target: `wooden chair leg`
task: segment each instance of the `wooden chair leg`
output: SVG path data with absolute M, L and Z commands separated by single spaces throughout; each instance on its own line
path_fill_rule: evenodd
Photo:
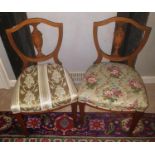
M 23 118 L 23 115 L 21 114 L 15 114 L 16 120 L 17 118 L 19 125 L 20 123 L 21 129 L 22 127 L 23 134 L 28 136 L 29 135 L 28 131 L 26 127 L 26 123 Z
M 137 125 L 139 121 L 142 117 L 144 114 L 144 112 L 135 112 L 133 115 L 133 116 L 130 128 L 128 134 L 130 136 L 132 136 L 132 133 Z
M 73 103 L 71 106 L 72 110 L 72 114 L 74 123 L 75 128 L 77 125 L 77 103 Z
M 82 127 L 84 123 L 85 109 L 85 103 L 79 103 L 80 117 L 80 126 Z

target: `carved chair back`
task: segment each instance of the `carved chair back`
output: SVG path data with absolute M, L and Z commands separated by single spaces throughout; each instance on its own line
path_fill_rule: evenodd
M 27 67 L 30 62 L 36 63 L 38 62 L 45 61 L 52 58 L 54 59 L 55 63 L 61 64 L 61 63 L 58 58 L 58 52 L 59 52 L 62 41 L 63 33 L 63 24 L 61 23 L 56 23 L 45 19 L 39 18 L 30 18 L 32 19 L 28 19 L 24 21 L 23 21 L 15 26 L 6 30 L 6 33 L 10 43 L 13 49 L 21 59 L 22 60 L 24 65 L 23 68 Z M 34 46 L 35 47 L 37 52 L 35 56 L 28 56 L 23 53 L 18 47 L 13 37 L 13 34 L 24 27 L 31 25 L 33 28 L 31 35 L 32 39 L 32 42 Z M 58 28 L 58 38 L 57 43 L 55 49 L 48 54 L 46 56 L 42 51 L 43 39 L 42 34 L 37 27 L 40 24 L 44 24 L 48 25 L 52 27 Z
M 95 62 L 93 63 L 99 63 L 105 58 L 111 61 L 118 62 L 124 62 L 126 61 L 128 65 L 134 67 L 134 62 L 136 57 L 142 49 L 146 43 L 148 39 L 151 29 L 152 28 L 143 25 L 131 19 L 122 17 L 113 17 L 102 21 L 96 22 L 94 22 L 93 31 L 94 41 L 98 56 Z M 120 48 L 125 38 L 124 24 L 130 24 L 138 29 L 143 32 L 142 38 L 139 43 L 138 46 L 133 49 L 129 52 L 130 54 L 125 56 L 121 56 L 120 53 Z M 100 48 L 98 37 L 98 29 L 101 25 L 102 26 L 112 23 L 113 22 L 117 23 L 117 28 L 114 32 L 113 47 L 113 51 L 111 55 L 109 55 Z

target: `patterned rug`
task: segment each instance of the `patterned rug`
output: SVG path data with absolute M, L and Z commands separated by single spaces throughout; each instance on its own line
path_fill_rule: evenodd
M 97 113 L 86 113 L 85 118 L 84 125 L 82 128 L 73 126 L 73 120 L 70 113 L 51 113 L 39 115 L 29 116 L 24 117 L 27 123 L 27 127 L 30 133 L 29 139 L 21 135 L 21 129 L 18 124 L 16 119 L 12 117 L 11 113 L 6 112 L 4 113 L 0 113 L 0 141 L 134 141 L 155 141 L 155 114 L 145 114 L 143 118 L 139 121 L 138 125 L 135 130 L 132 138 L 127 138 L 127 132 L 129 128 L 131 120 L 131 115 L 127 114 L 119 114 Z M 78 118 L 77 124 L 79 124 L 79 113 Z
M 69 136 L 48 136 L 42 135 L 34 136 L 35 135 L 27 137 L 20 136 L 16 136 L 10 137 L 0 138 L 0 142 L 155 142 L 155 136 L 154 138 L 152 137 L 87 137 Z

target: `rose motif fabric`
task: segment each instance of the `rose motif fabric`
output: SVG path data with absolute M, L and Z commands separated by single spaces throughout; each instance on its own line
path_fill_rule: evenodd
M 81 102 L 87 103 L 95 107 L 97 107 L 102 108 L 106 110 L 125 111 L 143 111 L 147 108 L 148 104 L 148 100 L 144 84 L 141 78 L 137 72 L 132 68 L 124 64 L 107 62 L 109 63 L 103 63 L 92 65 L 88 70 L 85 75 L 84 79 L 79 88 L 78 93 L 78 101 Z
M 70 104 L 77 101 L 77 92 L 75 87 L 68 73 L 62 66 L 55 64 L 37 64 L 39 65 L 34 65 L 27 68 L 24 71 L 19 77 L 15 86 L 14 91 L 12 98 L 12 102 L 11 109 L 13 113 L 24 112 L 34 112 L 47 110 L 54 109 L 60 107 L 64 105 Z

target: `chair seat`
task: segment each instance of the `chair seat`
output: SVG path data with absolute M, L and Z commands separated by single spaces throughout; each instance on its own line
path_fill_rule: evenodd
M 148 101 L 144 84 L 139 74 L 132 68 L 124 64 L 107 62 L 109 63 L 104 63 L 96 64 L 90 67 L 86 73 L 83 81 L 79 87 L 78 101 L 81 102 L 89 104 L 95 107 L 101 108 L 106 110 L 121 111 L 139 111 L 143 112 L 147 107 L 148 105 Z
M 72 80 L 70 79 L 69 75 L 65 69 L 61 66 L 57 64 L 40 64 L 38 65 L 34 65 L 27 68 L 22 72 L 17 81 L 14 90 L 12 97 L 12 100 L 11 109 L 13 113 L 26 112 L 40 112 L 46 110 L 50 110 L 59 108 L 77 101 L 77 93 L 76 89 L 73 84 Z

